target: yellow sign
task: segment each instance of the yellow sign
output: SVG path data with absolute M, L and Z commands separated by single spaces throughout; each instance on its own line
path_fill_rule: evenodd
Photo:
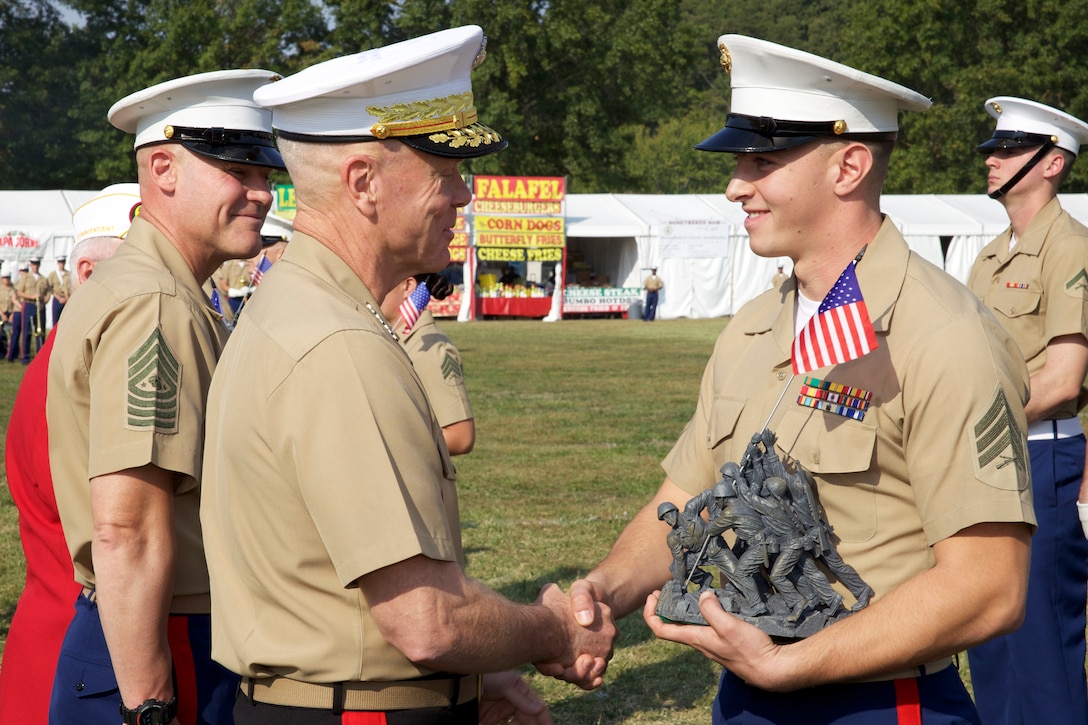
M 562 200 L 565 195 L 565 177 L 522 177 L 474 176 L 474 191 L 476 200 L 501 201 L 508 201 L 512 200 L 540 202 L 553 202 Z
M 562 260 L 563 250 L 559 247 L 529 248 L 495 247 L 477 247 L 477 259 L 482 262 L 522 262 L 526 261 L 557 262 Z
M 275 189 L 275 205 L 276 211 L 295 211 L 295 184 L 276 184 Z
M 490 232 L 500 232 L 526 234 L 547 233 L 563 234 L 565 230 L 565 219 L 561 217 L 516 217 L 494 216 L 476 216 L 475 221 L 475 227 L 478 234 L 482 234 Z
M 565 247 L 565 236 L 561 234 L 530 234 L 508 233 L 494 233 L 478 232 L 476 244 L 480 247 Z
M 473 203 L 473 208 L 476 213 L 503 214 L 546 214 L 557 215 L 563 212 L 562 202 L 506 201 L 493 201 L 476 199 Z

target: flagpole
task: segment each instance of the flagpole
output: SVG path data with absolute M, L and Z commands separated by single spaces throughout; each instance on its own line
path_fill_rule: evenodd
M 760 430 L 758 436 L 762 438 L 762 434 L 766 431 L 773 416 L 793 381 L 796 377 L 796 372 L 790 377 L 775 403 Z M 748 455 L 750 451 L 750 446 L 742 458 L 740 466 L 742 472 L 748 464 Z
M 792 382 L 796 377 L 796 373 L 792 374 L 778 398 L 761 429 L 760 433 L 766 430 L 775 412 L 782 401 Z

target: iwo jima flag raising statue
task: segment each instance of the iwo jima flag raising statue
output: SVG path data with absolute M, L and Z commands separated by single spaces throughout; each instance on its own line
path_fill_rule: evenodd
M 754 434 L 740 463 L 726 462 L 721 468 L 722 479 L 680 508 L 668 501 L 660 505 L 657 517 L 670 525 L 667 543 L 673 555 L 672 579 L 664 585 L 655 613 L 664 620 L 705 625 L 697 600 L 704 589 L 713 588 L 724 609 L 759 627 L 771 637 L 803 638 L 867 605 L 874 590 L 836 553 L 834 533 L 821 507 L 813 476 L 795 461 L 781 459 L 775 449 L 776 435 L 766 427 L 774 413 L 773 408 L 762 429 Z M 794 342 L 792 350 L 793 376 L 862 357 L 878 346 L 854 269 L 864 250 L 846 268 Z M 869 392 L 807 377 L 797 404 L 856 419 L 862 419 L 869 403 Z M 849 606 L 831 584 L 841 582 L 855 600 Z M 793 380 L 792 376 L 783 390 L 783 396 Z

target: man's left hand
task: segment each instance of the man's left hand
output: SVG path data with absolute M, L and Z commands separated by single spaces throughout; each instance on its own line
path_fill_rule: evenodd
M 479 725 L 500 725 L 506 723 L 517 723 L 521 725 L 553 725 L 553 720 L 546 705 L 535 692 L 516 671 L 484 674 L 479 709 Z
M 656 591 L 649 595 L 643 610 L 643 618 L 657 638 L 689 645 L 752 685 L 770 691 L 787 689 L 785 680 L 777 675 L 779 658 L 783 647 L 775 644 L 762 630 L 725 611 L 715 595 L 707 590 L 700 598 L 700 612 L 709 626 L 671 624 L 664 622 L 655 612 L 661 591 Z

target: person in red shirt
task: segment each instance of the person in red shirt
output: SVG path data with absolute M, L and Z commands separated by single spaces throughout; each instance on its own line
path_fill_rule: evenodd
M 46 400 L 48 366 L 56 327 L 26 370 L 15 401 L 6 439 L 6 469 L 9 488 L 19 512 L 20 537 L 26 561 L 26 582 L 11 623 L 0 668 L 0 723 L 46 723 L 53 681 L 62 641 L 73 612 L 73 604 L 82 587 L 74 580 L 73 565 L 61 527 L 49 466 Z M 118 184 L 108 187 L 73 213 L 77 241 L 70 256 L 74 271 L 73 289 L 89 277 L 97 262 L 112 256 L 124 236 L 139 203 L 137 184 Z

